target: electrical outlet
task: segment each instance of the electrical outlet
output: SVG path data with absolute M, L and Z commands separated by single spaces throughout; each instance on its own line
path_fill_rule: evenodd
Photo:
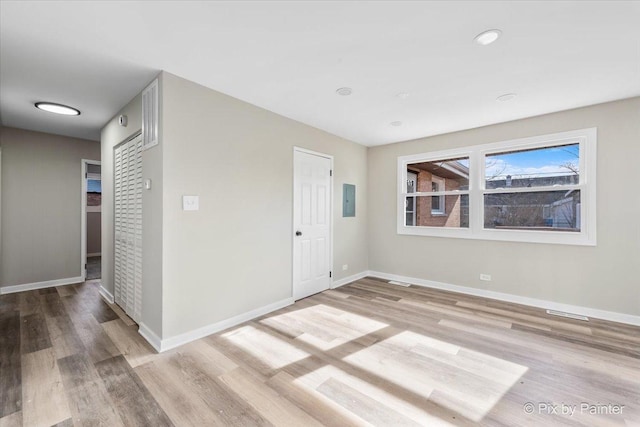
M 342 266 L 342 270 L 344 271 L 348 270 L 348 266 L 349 265 L 345 264 Z
M 491 275 L 487 274 L 480 274 L 480 280 L 483 281 L 491 281 Z

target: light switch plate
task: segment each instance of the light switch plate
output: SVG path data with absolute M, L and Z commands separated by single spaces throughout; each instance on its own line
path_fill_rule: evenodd
M 198 211 L 199 209 L 199 196 L 189 196 L 185 195 L 184 197 L 183 195 L 183 210 L 186 211 Z

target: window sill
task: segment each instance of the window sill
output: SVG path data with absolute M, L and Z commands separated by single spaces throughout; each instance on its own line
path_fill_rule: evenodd
M 525 243 L 559 244 L 564 245 L 587 246 L 596 246 L 596 241 L 595 237 L 591 238 L 585 232 L 565 231 L 508 230 L 486 229 L 477 232 L 473 232 L 468 228 L 435 227 L 413 226 L 408 227 L 403 225 L 398 227 L 397 234 L 402 235 L 408 235 L 447 238 L 469 239 L 474 240 L 497 241 Z

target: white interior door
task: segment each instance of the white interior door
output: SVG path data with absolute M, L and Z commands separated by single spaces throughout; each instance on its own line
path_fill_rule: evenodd
M 141 317 L 142 285 L 142 138 L 138 136 L 130 141 L 122 144 L 115 148 L 114 157 L 114 227 L 115 231 L 114 294 L 115 301 L 134 321 L 139 322 Z
M 332 191 L 331 178 L 331 158 L 294 150 L 294 161 L 293 256 L 293 295 L 296 300 L 329 289 L 331 282 L 331 195 Z

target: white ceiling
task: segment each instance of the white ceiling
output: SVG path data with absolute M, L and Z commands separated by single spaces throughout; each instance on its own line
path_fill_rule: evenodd
M 0 8 L 0 118 L 4 125 L 99 140 L 99 129 L 162 69 L 280 114 L 362 144 L 372 146 L 475 127 L 587 105 L 640 95 L 640 2 L 546 2 L 364 2 L 178 2 L 1 1 Z M 80 117 L 57 116 L 34 109 L 33 103 L 41 99 L 70 105 L 83 111 Z M 472 42 L 475 35 L 495 27 L 504 33 L 496 43 L 483 47 Z M 351 97 L 337 96 L 335 89 L 346 86 L 354 88 Z M 496 96 L 512 92 L 519 96 L 508 102 L 496 102 Z M 411 94 L 405 99 L 395 96 L 403 91 Z M 403 126 L 390 126 L 391 121 L 403 121 Z

